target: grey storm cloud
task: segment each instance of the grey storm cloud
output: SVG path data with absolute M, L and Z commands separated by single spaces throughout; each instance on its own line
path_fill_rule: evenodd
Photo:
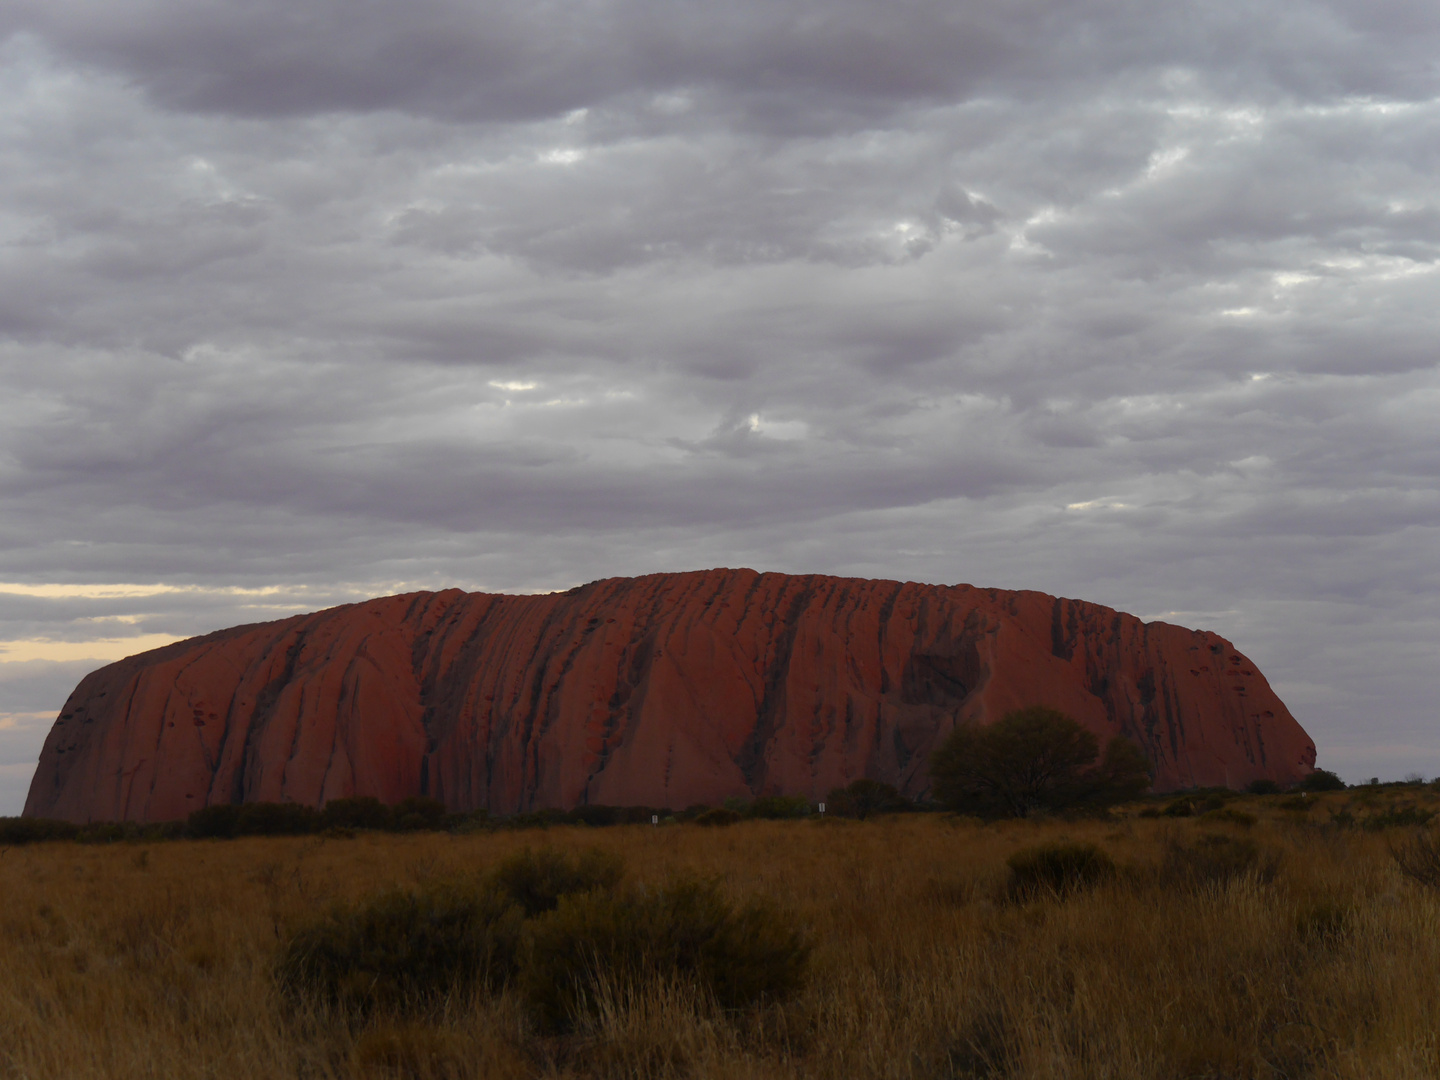
M 1035 95 L 1066 81 L 1100 82 L 1169 65 L 1206 69 L 1224 91 L 1320 97 L 1348 94 L 1428 95 L 1433 86 L 1433 47 L 1440 17 L 1427 3 L 1185 3 L 1156 7 L 1128 2 L 985 4 L 911 0 L 907 2 L 741 2 L 720 5 L 686 0 L 621 0 L 587 4 L 500 2 L 483 5 L 422 0 L 404 5 L 311 0 L 307 3 L 154 0 L 105 9 L 71 0 L 7 4 L 10 29 L 35 33 L 76 59 L 121 71 L 167 108 L 260 117 L 390 109 L 466 121 L 526 121 L 641 91 L 695 85 L 727 95 L 729 110 L 769 98 L 764 112 L 790 118 L 805 129 L 822 120 L 910 101 L 947 101 L 992 89 Z
M 1435 651 L 1440 635 L 1440 389 L 1435 341 L 1440 245 L 1440 8 L 1425 2 L 1075 3 L 658 2 L 521 3 L 0 0 L 0 645 L 189 634 L 409 588 L 550 589 L 612 574 L 731 565 L 1038 588 L 1225 633 L 1257 660 L 1317 739 L 1322 761 L 1351 775 L 1440 769 Z M 0 814 L 18 805 L 45 725 L 87 662 L 0 659 Z M 32 586 L 164 585 L 167 591 L 40 595 Z

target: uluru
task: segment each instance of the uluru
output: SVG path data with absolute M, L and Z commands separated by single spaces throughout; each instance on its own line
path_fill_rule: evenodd
M 1316 747 L 1252 663 L 1222 637 L 1036 592 L 718 569 L 601 580 L 561 593 L 523 596 L 441 591 L 392 596 L 267 623 L 230 628 L 127 658 L 90 673 L 72 693 L 44 745 L 24 813 L 73 820 L 164 821 L 219 802 L 290 801 L 318 805 L 335 798 L 369 794 L 388 802 L 425 794 L 455 809 L 505 813 L 584 804 L 686 806 L 773 794 L 822 796 L 862 776 L 892 783 L 912 797 L 927 794 L 929 753 L 959 721 L 991 722 L 1013 708 L 1039 703 L 1061 709 L 1104 739 L 1119 734 L 1136 741 L 1152 763 L 1157 791 L 1271 779 L 1289 785 L 1313 771 Z

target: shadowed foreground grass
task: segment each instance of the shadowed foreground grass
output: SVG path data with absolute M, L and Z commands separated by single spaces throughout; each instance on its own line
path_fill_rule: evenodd
M 864 822 L 752 821 L 725 828 L 628 826 L 602 830 L 314 837 L 85 846 L 58 842 L 0 851 L 0 1078 L 541 1077 L 1089 1078 L 1440 1077 L 1440 897 L 1403 878 L 1389 852 L 1406 830 L 1367 830 L 1333 814 L 1355 801 L 1345 792 L 1299 805 L 1284 797 L 1241 799 L 1211 817 L 980 824 L 925 814 Z M 514 991 L 442 1001 L 423 1013 L 338 1016 L 286 999 L 272 973 L 287 940 L 335 900 L 352 901 L 387 887 L 482 873 L 512 852 L 533 846 L 610 851 L 624 858 L 628 880 L 641 889 L 681 875 L 721 876 L 734 897 L 769 897 L 805 920 L 815 947 L 806 986 L 788 1003 L 726 1013 L 684 981 L 610 987 L 594 1014 L 560 1036 L 537 1027 Z M 1094 844 L 1116 867 L 1076 888 L 1014 892 L 1006 861 L 1023 849 L 1066 841 Z

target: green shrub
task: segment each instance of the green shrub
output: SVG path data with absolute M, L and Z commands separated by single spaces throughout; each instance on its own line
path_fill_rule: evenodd
M 604 805 L 587 805 L 574 808 L 567 813 L 568 819 L 574 823 L 594 827 L 605 827 L 622 823 L 624 816 L 623 808 Z
M 0 845 L 10 845 L 17 846 L 38 842 L 75 839 L 80 827 L 70 822 L 48 819 L 21 817 L 2 817 L 0 821 Z
M 481 985 L 497 990 L 514 976 L 523 916 L 521 908 L 495 890 L 440 883 L 415 890 L 388 890 L 352 906 L 336 906 L 322 919 L 291 936 L 277 964 L 277 978 L 286 994 L 320 1001 L 360 1015 L 374 1009 L 421 1010 L 450 993 Z
M 701 826 L 713 827 L 718 826 L 727 826 L 742 820 L 742 814 L 725 807 L 718 807 L 706 810 L 694 818 L 694 823 Z
M 318 831 L 320 824 L 320 815 L 313 807 L 298 803 L 253 802 L 241 805 L 235 821 L 235 835 L 252 836 L 302 835 Z
M 1205 834 L 1188 844 L 1170 843 L 1161 870 L 1161 881 L 1168 885 L 1192 889 L 1212 885 L 1222 885 L 1242 877 L 1251 876 L 1264 884 L 1273 880 L 1278 869 L 1279 858 L 1276 854 L 1263 851 L 1253 840 L 1221 834 Z
M 1347 786 L 1341 778 L 1334 772 L 1322 769 L 1316 769 L 1297 784 L 1296 788 L 1303 791 L 1314 792 L 1344 790 Z
M 725 897 L 716 882 L 681 878 L 657 890 L 616 893 L 593 892 L 563 896 L 555 910 L 529 924 L 521 985 L 526 999 L 541 1022 L 552 1029 L 569 1027 L 581 1018 L 594 1015 L 606 994 L 632 994 L 649 980 L 688 980 L 723 1008 L 732 1010 L 792 996 L 802 985 L 812 946 L 798 924 L 772 903 L 759 899 L 736 905 Z
M 810 811 L 809 800 L 802 796 L 765 796 L 757 799 L 748 806 L 743 813 L 745 817 L 763 819 L 790 819 L 806 816 Z
M 140 827 L 132 823 L 97 822 L 81 826 L 75 835 L 75 840 L 80 843 L 91 844 L 106 844 L 115 843 L 129 839 L 139 839 Z
M 621 807 L 618 824 L 641 824 L 650 825 L 653 818 L 665 819 L 671 815 L 669 808 L 655 808 L 643 806 Z
M 548 828 L 552 826 L 566 824 L 569 820 L 566 812 L 558 809 L 543 809 L 512 815 L 497 822 L 500 827 L 511 829 Z
M 447 816 L 447 827 L 450 831 L 463 834 L 469 834 L 482 831 L 491 831 L 496 827 L 496 823 L 491 817 L 487 809 L 481 808 L 469 811 L 456 813 Z
M 845 787 L 832 789 L 827 796 L 827 812 L 842 817 L 849 817 L 863 820 L 873 815 L 905 811 L 913 808 L 913 804 L 898 792 L 894 786 L 871 779 L 858 779 Z
M 1008 859 L 1009 877 L 1007 892 L 1012 899 L 1024 900 L 1046 895 L 1061 897 L 1093 886 L 1115 874 L 1115 864 L 1107 853 L 1094 844 L 1061 840 L 1026 848 L 1016 852 Z
M 437 800 L 421 796 L 411 796 L 395 805 L 392 810 L 395 828 L 404 831 L 435 831 L 444 827 L 447 815 L 446 805 Z
M 241 806 L 227 803 L 208 806 L 192 812 L 186 820 L 185 831 L 187 836 L 194 838 L 221 838 L 226 839 L 235 837 Z
M 1251 782 L 1245 789 L 1248 794 L 1262 796 L 1282 793 L 1280 785 L 1272 779 L 1260 778 Z
M 321 810 L 321 827 L 325 829 L 358 829 L 387 830 L 393 827 L 394 817 L 391 809 L 372 795 L 329 800 Z
M 496 891 L 520 907 L 527 916 L 535 916 L 555 909 L 561 898 L 572 894 L 613 889 L 623 877 L 624 865 L 621 857 L 593 848 L 574 856 L 547 848 L 538 850 L 527 848 L 501 861 L 490 876 L 490 883 Z

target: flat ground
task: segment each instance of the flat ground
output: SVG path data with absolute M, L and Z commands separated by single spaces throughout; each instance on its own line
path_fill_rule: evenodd
M 1358 789 L 1299 801 L 1289 796 L 1235 799 L 1220 815 L 1077 821 L 975 822 L 921 814 L 865 822 L 757 821 L 710 829 L 689 825 L 515 831 L 99 845 L 52 843 L 0 851 L 0 1078 L 528 1077 L 963 1077 L 1086 1078 L 1275 1077 L 1432 1078 L 1440 1075 L 1440 896 L 1403 877 L 1389 851 L 1414 828 L 1364 828 L 1394 808 L 1440 806 L 1431 788 Z M 276 955 L 288 935 L 327 906 L 393 885 L 478 873 L 522 846 L 597 847 L 622 854 L 632 882 L 658 882 L 679 871 L 721 876 L 734 894 L 774 896 L 808 925 L 816 946 L 807 986 L 795 1000 L 738 1014 L 719 1013 L 675 986 L 655 986 L 578 1032 L 558 1037 L 537 1032 L 512 993 L 457 1001 L 424 1020 L 379 1017 L 353 1025 L 288 1006 L 271 976 Z M 1118 876 L 1074 895 L 1008 899 L 1006 860 L 1019 849 L 1061 837 L 1098 843 L 1121 867 Z M 1257 845 L 1257 867 L 1226 880 L 1189 883 L 1175 870 L 1178 851 L 1216 833 Z

